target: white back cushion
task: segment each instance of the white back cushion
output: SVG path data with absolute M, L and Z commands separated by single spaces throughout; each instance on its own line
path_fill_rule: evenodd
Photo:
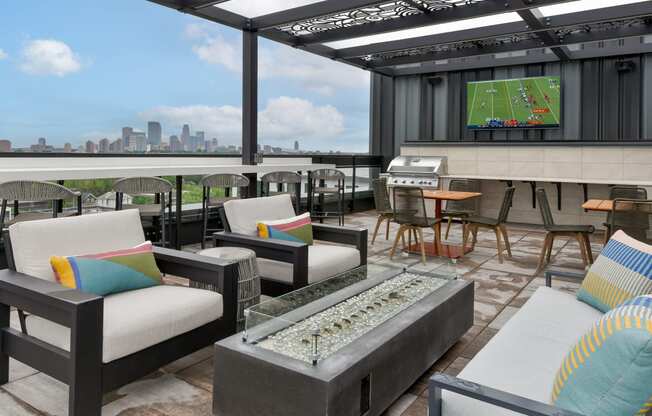
M 232 200 L 225 203 L 224 208 L 231 232 L 255 236 L 257 233 L 257 222 L 286 219 L 296 216 L 290 195 L 285 194 L 268 197 Z
M 67 256 L 97 253 L 133 247 L 145 242 L 145 238 L 138 210 L 126 210 L 105 213 L 16 223 L 9 227 L 9 231 L 16 270 L 25 274 L 47 280 L 55 281 L 55 277 L 49 262 L 50 256 Z

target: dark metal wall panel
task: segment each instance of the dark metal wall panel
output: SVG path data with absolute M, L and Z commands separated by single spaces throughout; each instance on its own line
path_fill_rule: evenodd
M 619 116 L 620 124 L 620 137 L 625 140 L 641 140 L 641 124 L 642 95 L 642 82 L 644 71 L 642 67 L 643 60 L 641 56 L 636 56 L 626 59 L 632 62 L 636 70 L 622 73 L 620 80 L 620 112 Z
M 581 113 L 582 107 L 581 103 L 582 81 L 581 72 L 582 66 L 580 62 L 568 62 L 560 66 L 561 74 L 560 74 L 564 87 L 561 92 L 563 104 L 562 109 L 562 129 L 558 140 L 576 140 L 580 138 L 581 134 Z
M 370 121 L 370 153 L 374 155 L 380 155 L 384 157 L 384 169 L 389 161 L 400 151 L 395 145 L 394 123 L 396 118 L 394 112 L 395 106 L 394 83 L 394 79 L 389 77 L 378 74 L 371 74 Z
M 642 129 L 641 134 L 642 138 L 652 138 L 652 113 L 652 54 L 647 54 L 642 57 L 642 85 L 641 89 L 642 97 L 642 123 L 641 127 Z
M 434 104 L 433 113 L 433 139 L 439 141 L 446 140 L 447 136 L 449 119 L 448 116 L 448 96 L 447 92 L 449 87 L 448 77 L 444 75 L 439 77 L 438 82 L 433 85 L 432 93 L 433 95 L 433 106 Z

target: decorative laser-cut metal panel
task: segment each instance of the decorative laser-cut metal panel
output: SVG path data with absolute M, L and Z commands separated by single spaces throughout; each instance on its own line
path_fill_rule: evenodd
M 457 7 L 461 7 L 470 5 L 482 2 L 487 0 L 412 0 L 416 3 L 421 4 L 426 7 L 431 11 L 437 11 L 444 10 Z
M 484 50 L 501 45 L 509 45 L 521 42 L 538 40 L 537 32 L 524 33 L 478 40 L 440 44 L 370 55 L 360 57 L 367 62 L 386 62 L 398 58 L 431 55 L 436 55 L 427 59 L 437 59 L 436 54 L 464 50 L 477 49 L 477 55 L 485 54 Z M 591 24 L 570 26 L 565 28 L 554 30 L 554 36 L 563 41 L 574 35 L 579 35 L 589 33 L 604 35 L 605 32 L 614 31 L 615 38 L 622 34 L 616 32 L 623 29 L 646 26 L 652 26 L 652 16 L 640 18 L 635 18 L 617 21 L 595 23 Z
M 369 23 L 384 21 L 422 13 L 422 11 L 406 2 L 400 1 L 390 1 L 382 4 L 341 12 L 336 14 L 324 16 L 279 27 L 277 28 L 294 36 L 299 36 Z

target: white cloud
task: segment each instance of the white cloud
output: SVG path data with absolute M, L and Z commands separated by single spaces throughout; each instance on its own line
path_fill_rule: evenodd
M 22 52 L 20 67 L 26 73 L 37 75 L 55 75 L 61 77 L 71 73 L 78 72 L 82 66 L 79 58 L 68 45 L 63 42 L 51 39 L 38 39 L 27 43 Z
M 289 141 L 300 140 L 304 143 L 313 143 L 336 139 L 344 132 L 344 116 L 334 107 L 329 105 L 323 106 L 317 106 L 309 101 L 300 98 L 284 97 L 279 97 L 268 101 L 266 108 L 259 113 L 259 136 L 262 142 L 270 142 L 285 143 Z M 202 130 L 206 132 L 207 137 L 215 137 L 230 143 L 239 143 L 241 139 L 242 112 L 240 108 L 232 106 L 203 106 L 199 105 L 178 107 L 166 106 L 157 107 L 139 114 L 143 120 L 158 120 L 176 130 L 180 130 L 183 124 L 189 123 L 193 131 Z
M 285 79 L 297 81 L 306 89 L 325 95 L 332 95 L 337 89 L 362 88 L 367 88 L 369 84 L 369 75 L 366 71 L 341 63 L 336 62 L 313 54 L 282 45 L 269 48 L 263 47 L 259 48 L 259 79 Z M 211 35 L 202 28 L 194 26 L 186 28 L 186 36 L 190 37 L 197 42 L 193 47 L 195 54 L 202 60 L 210 64 L 223 67 L 232 72 L 240 74 L 242 70 L 241 40 L 230 41 L 219 35 Z
M 8 54 L 2 49 L 0 49 L 0 60 L 6 59 L 8 56 Z

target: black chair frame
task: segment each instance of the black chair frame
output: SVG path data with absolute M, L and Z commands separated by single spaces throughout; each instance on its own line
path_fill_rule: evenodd
M 103 339 L 103 298 L 64 287 L 56 283 L 19 273 L 15 269 L 9 233 L 5 232 L 5 237 L 9 269 L 0 271 L 0 370 L 0 386 L 9 382 L 9 358 L 13 358 L 62 382 L 69 386 L 69 416 L 101 416 L 102 395 L 149 374 L 167 364 L 192 353 L 236 332 L 238 285 L 238 269 L 237 264 L 184 252 L 154 246 L 157 265 L 163 273 L 181 276 L 193 281 L 215 285 L 223 296 L 224 311 L 221 318 L 141 351 L 108 363 L 102 363 Z M 10 327 L 10 311 L 13 307 L 70 328 L 71 334 L 70 351 L 63 350 Z
M 308 285 L 308 244 L 276 239 L 268 239 L 231 232 L 229 222 L 223 207 L 218 207 L 219 212 L 225 231 L 213 234 L 215 247 L 241 247 L 253 250 L 258 257 L 289 263 L 293 264 L 293 284 L 286 284 L 261 275 L 261 287 L 262 293 L 272 296 L 277 296 Z M 360 266 L 367 264 L 367 229 L 355 228 L 312 223 L 314 239 L 324 241 L 354 246 L 360 251 Z

